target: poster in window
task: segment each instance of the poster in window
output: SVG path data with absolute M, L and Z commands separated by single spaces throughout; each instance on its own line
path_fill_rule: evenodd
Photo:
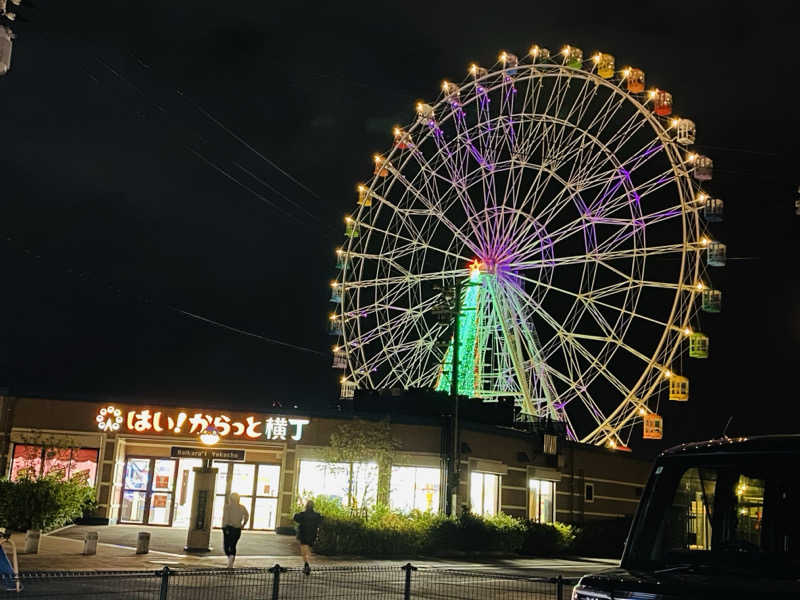
M 152 506 L 154 508 L 166 508 L 167 504 L 167 495 L 153 495 Z
M 155 489 L 169 489 L 169 479 L 170 479 L 169 475 L 155 475 Z

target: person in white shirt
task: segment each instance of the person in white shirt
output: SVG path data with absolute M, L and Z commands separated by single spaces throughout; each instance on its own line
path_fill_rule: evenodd
M 229 495 L 229 500 L 224 506 L 222 520 L 222 527 L 224 546 L 224 551 L 228 558 L 228 568 L 232 568 L 235 559 L 237 543 L 241 535 L 242 529 L 249 519 L 249 514 L 247 510 L 240 502 L 240 497 L 238 493 L 234 492 Z

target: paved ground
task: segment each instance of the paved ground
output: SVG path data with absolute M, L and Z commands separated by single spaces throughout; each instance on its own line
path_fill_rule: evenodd
M 225 567 L 225 557 L 218 555 L 191 555 L 183 552 L 183 542 L 164 551 L 154 549 L 152 545 L 149 554 L 135 554 L 136 532 L 144 528 L 125 526 L 131 528 L 122 532 L 125 536 L 112 538 L 125 543 L 115 544 L 107 542 L 104 536 L 108 527 L 98 527 L 100 542 L 95 556 L 83 556 L 83 528 L 73 527 L 42 537 L 39 554 L 19 555 L 20 571 L 89 571 L 154 570 L 167 566 L 178 569 L 212 567 Z M 555 559 L 540 558 L 500 559 L 430 559 L 426 560 L 397 558 L 390 560 L 378 560 L 355 557 L 319 557 L 314 558 L 313 564 L 321 567 L 332 566 L 395 566 L 411 561 L 413 565 L 489 571 L 516 575 L 557 576 L 573 577 L 617 565 L 617 560 L 581 558 Z M 292 537 L 260 532 L 245 533 L 249 549 L 259 554 L 241 554 L 236 560 L 236 567 L 269 567 L 277 563 L 287 567 L 301 567 L 303 563 L 295 549 L 296 542 Z M 24 547 L 24 533 L 12 536 L 19 549 Z M 271 553 L 260 553 L 262 549 L 269 549 Z
M 73 527 L 42 537 L 39 555 L 19 555 L 20 570 L 27 571 L 101 572 L 93 576 L 66 576 L 27 581 L 22 597 L 139 600 L 159 597 L 160 579 L 153 574 L 131 576 L 102 574 L 103 571 L 156 571 L 167 565 L 178 572 L 170 578 L 170 598 L 193 600 L 259 600 L 271 597 L 272 575 L 265 571 L 247 571 L 251 567 L 264 568 L 278 563 L 293 570 L 282 576 L 281 598 L 338 598 L 376 600 L 402 598 L 404 575 L 399 567 L 409 560 L 398 559 L 379 561 L 354 557 L 315 557 L 313 575 L 308 579 L 297 570 L 302 564 L 292 537 L 260 532 L 245 533 L 244 542 L 247 554 L 237 558 L 236 569 L 229 573 L 199 574 L 190 571 L 199 568 L 222 568 L 226 557 L 217 555 L 191 555 L 183 553 L 181 534 L 166 529 L 116 526 L 96 528 L 101 541 L 96 556 L 82 556 L 84 527 Z M 577 558 L 567 559 L 496 559 L 492 560 L 412 559 L 413 564 L 422 568 L 414 576 L 414 598 L 465 599 L 479 600 L 512 596 L 517 599 L 548 600 L 555 598 L 554 584 L 515 580 L 514 577 L 573 577 L 613 566 L 617 561 Z M 135 555 L 136 532 L 150 529 L 154 544 L 172 551 L 152 550 L 146 555 Z M 426 567 L 457 569 L 461 574 L 426 571 Z M 13 538 L 18 548 L 24 547 L 24 534 L 15 534 Z M 329 569 L 342 566 L 354 568 L 346 571 Z M 570 586 L 566 586 L 563 598 L 568 598 Z M 0 600 L 7 595 L 0 589 Z
M 135 547 L 139 531 L 150 532 L 150 550 L 161 552 L 183 554 L 187 533 L 186 529 L 132 525 L 112 525 L 110 526 L 72 526 L 52 534 L 51 536 L 83 541 L 87 531 L 97 531 L 99 541 L 113 545 Z M 294 536 L 276 534 L 272 532 L 257 532 L 243 531 L 237 547 L 237 555 L 242 556 L 298 556 L 299 546 Z M 224 556 L 221 530 L 212 530 L 211 539 L 211 551 L 205 556 Z

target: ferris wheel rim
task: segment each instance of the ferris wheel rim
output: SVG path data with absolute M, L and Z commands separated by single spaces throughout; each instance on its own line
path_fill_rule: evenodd
M 657 358 L 666 344 L 671 346 L 668 350 L 668 357 L 670 362 L 680 347 L 680 340 L 669 344 L 670 327 L 676 320 L 676 312 L 684 291 L 685 271 L 691 267 L 687 264 L 690 255 L 694 253 L 694 279 L 698 278 L 700 268 L 699 251 L 690 247 L 687 230 L 689 214 L 694 215 L 694 232 L 697 238 L 700 234 L 700 223 L 695 210 L 687 208 L 690 203 L 684 188 L 687 182 L 693 188 L 687 171 L 683 169 L 684 161 L 680 160 L 678 144 L 667 135 L 667 130 L 655 116 L 632 94 L 623 90 L 620 84 L 614 84 L 593 73 L 558 65 L 536 65 L 532 68 L 520 65 L 519 71 L 530 68 L 531 73 L 526 79 L 533 79 L 535 72 L 552 70 L 558 72 L 546 75 L 550 77 L 562 77 L 566 71 L 569 76 L 602 85 L 632 104 L 638 113 L 648 123 L 662 145 L 675 177 L 681 209 L 681 226 L 682 242 L 681 261 L 678 281 L 667 321 L 670 325 L 664 329 L 652 354 L 650 362 L 631 388 L 630 398 L 623 399 L 612 412 L 607 415 L 605 421 L 583 439 L 595 438 L 597 433 L 606 431 L 603 425 L 607 425 L 635 399 L 634 394 L 644 382 L 649 372 L 657 366 Z M 679 327 L 684 328 L 688 322 L 692 305 L 695 300 L 694 293 L 689 294 L 689 305 L 685 311 Z M 412 153 L 408 153 L 396 168 L 400 173 L 412 157 Z M 386 162 L 392 164 L 392 157 L 403 153 L 396 147 L 387 154 Z M 634 415 L 629 411 L 623 423 L 616 426 L 613 436 Z M 412 134 L 423 126 L 418 119 L 408 130 Z M 506 84 L 501 77 L 489 91 L 497 90 Z M 501 71 L 493 71 L 475 82 L 482 81 L 497 75 Z M 354 242 L 352 236 L 347 243 L 348 253 L 352 250 Z M 375 176 L 370 182 L 370 194 L 377 182 Z M 443 95 L 434 106 L 439 108 L 445 100 Z M 465 82 L 458 86 L 459 93 L 469 84 Z M 358 212 L 359 218 L 366 208 L 362 205 Z M 431 135 L 429 130 L 420 142 Z M 453 117 L 451 112 L 442 121 Z M 441 153 L 441 148 L 433 154 Z M 514 77 L 518 81 L 524 78 Z M 633 408 L 640 406 L 640 401 Z M 397 177 L 392 180 L 392 186 Z

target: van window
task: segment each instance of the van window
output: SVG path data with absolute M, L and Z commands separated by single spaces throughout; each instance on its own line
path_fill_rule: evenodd
M 721 459 L 690 457 L 664 462 L 662 472 L 654 472 L 655 481 L 648 496 L 642 500 L 642 513 L 637 518 L 623 564 L 648 568 L 669 568 L 679 565 L 709 565 L 742 569 L 794 570 L 800 567 L 800 517 L 796 508 L 800 499 L 800 487 L 787 458 L 770 458 L 746 455 Z

